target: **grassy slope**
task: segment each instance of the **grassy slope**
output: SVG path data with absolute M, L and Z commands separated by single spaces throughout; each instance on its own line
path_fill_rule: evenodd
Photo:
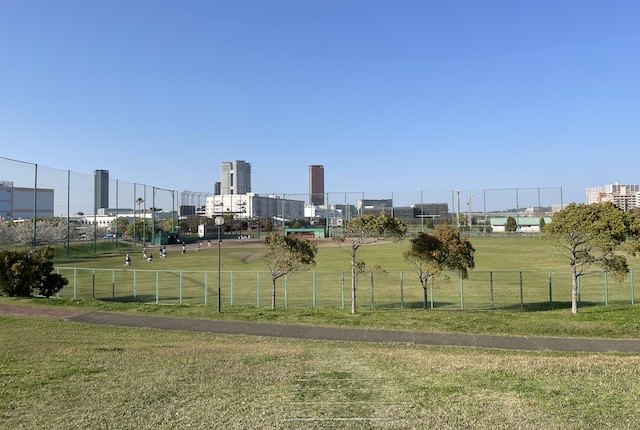
M 41 428 L 53 429 L 90 428 L 172 429 L 177 428 L 269 429 L 360 429 L 383 428 L 406 429 L 494 429 L 498 428 L 609 429 L 634 428 L 640 418 L 639 356 L 635 355 L 502 351 L 381 344 L 305 341 L 92 326 L 66 323 L 48 318 L 0 317 L 0 392 L 0 429 Z
M 45 318 L 0 317 L 0 415 L 0 428 L 113 428 L 168 429 L 172 428 L 281 429 L 460 428 L 491 429 L 499 428 L 612 429 L 634 428 L 640 418 L 639 395 L 640 357 L 636 355 L 501 351 L 397 345 L 376 345 L 259 338 L 78 325 Z M 355 317 L 342 309 L 274 309 L 237 306 L 218 314 L 209 306 L 154 306 L 132 303 L 0 298 L 1 303 L 56 306 L 196 318 L 221 318 L 256 321 L 479 333 L 568 336 L 638 337 L 640 313 L 637 306 L 589 306 L 574 318 L 565 308 L 548 311 L 517 310 L 483 311 L 362 310 Z M 539 240 L 475 241 L 478 270 L 529 270 L 562 267 Z M 172 269 L 216 270 L 215 251 L 207 250 L 182 257 L 175 253 L 157 264 Z M 403 244 L 366 247 L 361 256 L 369 261 L 383 263 L 388 270 L 405 270 L 399 257 Z M 226 247 L 223 254 L 224 262 L 236 270 L 264 270 L 256 250 Z M 318 259 L 318 270 L 344 270 L 345 256 L 339 249 L 322 249 Z M 122 256 L 70 262 L 88 267 L 121 268 Z

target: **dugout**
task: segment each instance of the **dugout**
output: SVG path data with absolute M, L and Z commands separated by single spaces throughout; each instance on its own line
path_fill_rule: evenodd
M 326 237 L 324 228 L 285 228 L 284 231 L 285 236 L 293 235 L 297 235 L 301 236 L 305 238 L 312 239 L 324 238 Z
M 175 244 L 182 243 L 179 232 L 164 232 L 160 233 L 156 233 L 154 239 L 154 245 L 170 245 Z

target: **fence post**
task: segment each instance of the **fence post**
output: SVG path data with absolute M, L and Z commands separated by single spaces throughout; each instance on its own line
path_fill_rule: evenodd
M 159 302 L 159 274 L 157 270 L 156 271 L 156 295 L 155 304 L 158 304 Z
M 257 275 L 257 307 L 261 306 L 260 305 L 260 273 L 258 270 Z
M 93 269 L 92 272 L 92 299 L 95 300 L 95 269 Z M 75 283 L 76 277 L 76 270 L 78 269 L 74 269 L 74 300 L 76 300 L 76 287 Z
M 374 275 L 372 271 L 370 275 L 371 291 L 371 308 L 374 309 Z
M 234 280 L 234 276 L 233 278 L 234 271 L 230 272 L 230 305 L 233 306 L 234 296 L 233 292 Z
M 459 272 L 460 291 L 460 308 L 463 309 L 464 309 L 463 289 L 463 283 L 462 272 Z
M 433 284 L 431 284 L 430 287 L 430 308 L 433 309 L 434 309 L 434 303 L 433 288 Z
M 553 307 L 552 290 L 552 273 L 553 272 L 549 271 L 548 279 L 549 283 L 549 300 L 550 308 L 552 311 Z
M 77 296 L 77 270 L 78 269 L 74 268 L 74 272 L 73 277 L 74 281 L 73 293 L 73 297 L 74 301 L 76 300 Z M 93 272 L 95 275 L 95 270 Z M 94 295 L 95 297 L 95 293 L 93 293 Z M 94 284 L 95 286 L 95 281 Z
M 112 299 L 116 300 L 115 299 L 115 269 L 112 269 Z
M 208 275 L 207 277 L 208 272 L 206 271 L 204 271 L 204 305 L 207 306 L 208 302 Z
M 400 272 L 400 304 L 401 310 L 404 306 L 403 305 L 403 272 Z
M 631 273 L 630 279 L 631 285 L 631 304 L 633 305 L 635 301 L 634 298 L 634 271 L 632 268 Z
M 135 269 L 133 271 L 133 294 L 134 302 L 137 302 L 136 287 L 136 273 L 137 273 Z
M 580 286 L 581 282 L 580 283 L 581 277 L 580 275 L 577 280 L 577 302 L 578 306 L 580 306 L 580 302 L 581 290 Z
M 341 284 L 342 298 L 341 303 L 342 301 L 342 305 L 341 306 L 343 310 L 345 306 L 345 281 L 344 272 L 342 272 L 342 280 Z
M 182 305 L 182 296 L 183 278 L 183 274 L 182 270 L 180 270 L 179 275 L 179 304 Z
M 490 301 L 492 310 L 495 307 L 494 302 L 494 298 L 493 279 L 493 272 L 490 272 Z
M 523 275 L 521 270 L 519 273 L 520 299 L 520 307 L 523 308 Z
M 605 306 L 608 306 L 608 274 L 606 270 L 604 273 L 604 279 L 605 297 Z
M 312 298 L 313 308 L 316 308 L 317 304 L 317 298 L 316 279 L 316 273 L 315 270 L 312 274 Z
M 285 308 L 288 307 L 288 278 L 286 274 L 285 273 L 284 280 L 284 304 Z

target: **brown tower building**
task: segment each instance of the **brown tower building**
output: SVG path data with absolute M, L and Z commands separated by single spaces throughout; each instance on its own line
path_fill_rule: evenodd
M 319 206 L 324 205 L 324 165 L 309 165 L 309 200 L 311 205 Z

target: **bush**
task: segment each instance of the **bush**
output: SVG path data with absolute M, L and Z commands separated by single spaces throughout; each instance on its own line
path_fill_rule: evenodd
M 0 251 L 0 292 L 8 296 L 17 297 L 28 297 L 32 295 L 38 295 L 49 297 L 55 294 L 68 284 L 68 280 L 60 275 L 53 272 L 53 249 L 49 247 L 27 251 Z

